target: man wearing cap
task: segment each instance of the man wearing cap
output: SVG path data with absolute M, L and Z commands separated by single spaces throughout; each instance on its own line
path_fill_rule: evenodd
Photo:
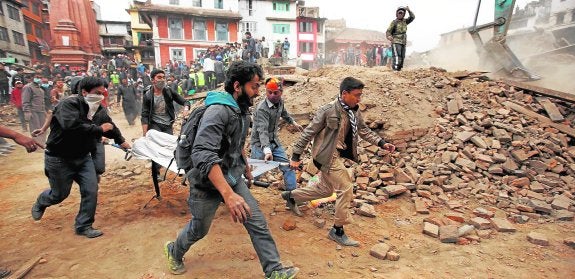
M 300 167 L 300 157 L 313 139 L 311 162 L 307 166 L 306 170 L 313 174 L 321 170 L 321 183 L 310 185 L 290 191 L 285 191 L 281 195 L 288 203 L 289 208 L 298 215 L 297 203 L 331 196 L 335 192 L 337 196 L 335 207 L 335 219 L 333 227 L 328 234 L 328 238 L 344 246 L 359 246 L 359 242 L 350 238 L 345 234 L 343 226 L 352 222 L 351 214 L 349 209 L 353 196 L 353 180 L 344 163 L 345 159 L 358 161 L 357 145 L 360 137 L 367 142 L 393 152 L 396 148 L 391 144 L 387 143 L 379 136 L 368 128 L 364 121 L 358 106 L 363 93 L 364 83 L 352 77 L 347 77 L 340 83 L 340 92 L 337 99 L 325 105 L 319 109 L 312 121 L 305 129 L 298 140 L 294 143 L 290 166 L 295 169 Z
M 396 11 L 396 18 L 390 24 L 387 30 L 386 35 L 388 39 L 392 43 L 393 61 L 392 66 L 393 70 L 398 71 L 402 69 L 405 56 L 407 38 L 406 34 L 407 30 L 407 25 L 411 23 L 415 18 L 414 14 L 407 5 L 406 7 L 398 7 Z M 409 18 L 404 18 L 407 11 L 409 14 Z
M 285 108 L 282 98 L 283 90 L 283 81 L 277 78 L 273 77 L 267 79 L 265 83 L 266 87 L 266 98 L 258 104 L 253 114 L 254 122 L 253 129 L 251 135 L 251 158 L 268 161 L 289 162 L 288 158 L 277 134 L 280 118 L 282 118 L 288 123 L 292 125 L 299 131 L 303 130 L 302 126 L 296 123 Z M 285 189 L 289 191 L 296 189 L 297 184 L 295 172 L 287 166 L 279 166 L 284 176 Z

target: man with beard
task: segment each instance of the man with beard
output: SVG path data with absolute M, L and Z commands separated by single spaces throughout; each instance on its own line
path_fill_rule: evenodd
M 179 234 L 176 240 L 167 242 L 164 248 L 170 272 L 174 274 L 182 274 L 187 272 L 182 259 L 189 248 L 207 234 L 219 205 L 223 201 L 228 208 L 233 221 L 242 223 L 250 236 L 266 278 L 294 278 L 300 269 L 294 267 L 284 268 L 280 262 L 280 256 L 263 214 L 242 177 L 251 178 L 251 173 L 243 151 L 249 123 L 248 116 L 248 109 L 252 104 L 254 98 L 258 96 L 258 91 L 263 72 L 257 64 L 242 61 L 231 64 L 225 84 L 225 92 L 209 92 L 205 101 L 206 109 L 199 123 L 192 149 L 192 168 L 187 174 L 190 179 L 190 195 L 188 200 L 192 218 Z
M 102 80 L 94 77 L 87 77 L 82 80 L 80 86 L 81 94 L 61 100 L 54 110 L 52 119 L 50 123 L 50 132 L 46 146 L 45 157 L 45 172 L 49 180 L 50 188 L 41 193 L 34 204 L 31 211 L 33 219 L 37 221 L 41 219 L 47 207 L 60 203 L 68 197 L 73 182 L 78 183 L 81 195 L 80 209 L 75 221 L 75 230 L 76 234 L 92 238 L 102 236 L 102 231 L 92 228 L 95 218 L 98 189 L 96 170 L 90 154 L 96 147 L 97 142 L 115 128 L 112 123 L 94 124 L 93 116 L 103 109 L 100 104 L 103 99 L 104 85 Z
M 174 103 L 175 102 L 184 107 L 185 111 L 188 112 L 191 104 L 175 91 L 166 86 L 166 75 L 164 71 L 159 69 L 154 69 L 151 73 L 150 77 L 153 85 L 144 92 L 141 115 L 141 120 L 143 135 L 145 136 L 148 130 L 153 129 L 164 133 L 173 134 L 173 125 L 176 116 L 175 112 Z M 152 160 L 152 176 L 154 180 L 155 184 L 159 178 L 159 165 Z
M 121 102 L 124 113 L 128 123 L 131 127 L 135 124 L 134 121 L 138 113 L 136 109 L 137 107 L 137 94 L 136 90 L 133 85 L 128 84 L 128 79 L 122 79 L 120 87 L 118 88 L 117 101 L 118 105 Z
M 285 107 L 282 99 L 283 89 L 283 81 L 277 78 L 273 77 L 267 79 L 265 83 L 266 89 L 266 99 L 260 102 L 253 113 L 254 123 L 251 138 L 251 158 L 269 161 L 275 161 L 288 163 L 289 161 L 284 148 L 279 140 L 278 129 L 280 118 L 283 118 L 287 123 L 292 125 L 299 131 L 303 130 L 302 126 L 296 123 L 290 115 Z M 289 191 L 295 190 L 297 185 L 295 172 L 287 166 L 280 166 L 280 170 L 282 171 L 284 178 L 285 189 Z

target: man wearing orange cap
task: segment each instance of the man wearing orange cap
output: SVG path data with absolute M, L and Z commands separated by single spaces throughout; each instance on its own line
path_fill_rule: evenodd
M 253 114 L 254 124 L 251 136 L 251 158 L 268 161 L 289 162 L 288 158 L 283 147 L 280 142 L 277 134 L 280 117 L 293 126 L 299 131 L 303 130 L 302 126 L 296 123 L 285 108 L 282 98 L 283 90 L 283 81 L 277 78 L 273 77 L 267 79 L 265 83 L 266 87 L 266 98 L 258 104 Z M 295 172 L 287 166 L 280 166 L 280 169 L 283 173 L 285 186 L 286 190 L 290 191 L 295 189 L 297 185 Z

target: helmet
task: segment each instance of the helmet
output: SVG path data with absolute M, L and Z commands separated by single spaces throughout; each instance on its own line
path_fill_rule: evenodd
M 274 77 L 269 77 L 271 78 L 266 79 L 265 83 L 266 89 L 270 90 L 271 91 L 275 91 L 280 90 L 278 91 L 283 91 L 283 79 Z
M 396 10 L 396 12 L 402 10 L 405 12 L 406 12 L 406 7 L 402 6 L 398 7 Z
M 217 61 L 222 61 L 222 56 L 221 55 L 217 55 L 216 58 Z

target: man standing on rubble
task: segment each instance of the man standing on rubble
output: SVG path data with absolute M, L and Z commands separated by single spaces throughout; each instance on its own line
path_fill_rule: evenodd
M 42 79 L 41 75 L 38 73 L 36 73 L 33 79 L 33 81 L 25 85 L 22 90 L 22 108 L 26 122 L 28 122 L 29 126 L 29 131 L 33 131 L 42 127 L 45 121 L 46 117 L 46 103 L 45 92 L 40 86 Z M 41 135 L 39 139 L 39 143 L 44 144 L 45 142 L 45 136 Z
M 288 158 L 277 134 L 280 118 L 282 118 L 289 124 L 293 125 L 300 133 L 303 129 L 290 115 L 286 109 L 282 100 L 283 88 L 283 80 L 273 77 L 267 79 L 265 83 L 266 89 L 266 98 L 259 103 L 253 114 L 254 123 L 251 135 L 251 158 L 268 161 L 289 162 Z M 289 191 L 296 189 L 297 184 L 295 172 L 287 166 L 280 166 L 280 170 L 283 172 L 285 189 Z
M 399 71 L 403 68 L 403 64 L 405 57 L 407 38 L 406 31 L 407 33 L 407 25 L 411 23 L 415 18 L 414 14 L 407 5 L 406 7 L 398 7 L 396 11 L 396 18 L 390 24 L 387 30 L 386 35 L 388 39 L 392 44 L 393 60 L 392 68 L 396 71 Z M 407 11 L 409 14 L 409 18 L 404 18 Z
M 223 201 L 227 207 L 233 221 L 242 223 L 248 232 L 263 269 L 266 278 L 294 278 L 299 269 L 294 267 L 286 268 L 282 266 L 276 245 L 272 237 L 265 218 L 256 200 L 252 195 L 242 176 L 251 179 L 251 173 L 243 153 L 248 127 L 248 109 L 253 103 L 253 99 L 258 96 L 258 91 L 263 72 L 259 65 L 245 61 L 233 62 L 228 71 L 224 88 L 226 92 L 209 92 L 205 102 L 206 108 L 199 123 L 191 152 L 192 168 L 188 173 L 190 184 L 190 195 L 188 201 L 192 218 L 179 234 L 176 240 L 167 242 L 164 247 L 164 252 L 167 257 L 169 270 L 174 274 L 182 274 L 186 272 L 182 257 L 193 245 L 207 234 L 219 205 Z
M 174 103 L 175 102 L 184 107 L 185 112 L 189 111 L 190 103 L 175 91 L 166 86 L 166 76 L 164 71 L 159 69 L 155 69 L 151 72 L 150 76 L 153 85 L 147 89 L 144 93 L 142 104 L 141 119 L 143 134 L 145 136 L 148 130 L 155 130 L 172 135 L 173 133 L 173 124 L 176 117 Z M 159 178 L 159 165 L 152 160 L 152 176 L 154 179 Z
M 343 226 L 350 223 L 352 219 L 349 208 L 351 202 L 353 198 L 353 181 L 344 164 L 345 159 L 356 161 L 358 160 L 357 148 L 359 137 L 390 152 L 395 151 L 395 146 L 386 142 L 374 132 L 367 127 L 358 106 L 363 93 L 364 83 L 352 77 L 347 77 L 340 83 L 340 93 L 337 99 L 325 105 L 319 109 L 311 123 L 305 129 L 300 137 L 294 144 L 290 166 L 295 169 L 299 168 L 301 156 L 306 149 L 309 143 L 313 140 L 311 160 L 307 167 L 307 171 L 314 174 L 321 170 L 321 182 L 291 191 L 286 191 L 281 194 L 282 198 L 286 200 L 290 209 L 298 215 L 297 203 L 331 196 L 335 190 L 337 196 L 335 207 L 335 222 L 333 227 L 329 232 L 328 237 L 341 245 L 348 246 L 359 246 L 359 242 L 350 238 L 345 234 Z
M 37 221 L 41 219 L 47 207 L 60 203 L 68 197 L 73 181 L 77 182 L 79 186 L 81 195 L 80 209 L 75 221 L 75 233 L 90 238 L 102 236 L 102 232 L 92 227 L 95 220 L 97 201 L 98 187 L 96 171 L 90 154 L 96 147 L 97 142 L 110 131 L 114 130 L 114 125 L 110 123 L 104 123 L 98 126 L 93 121 L 93 116 L 104 108 L 100 105 L 104 97 L 104 81 L 94 77 L 87 77 L 82 80 L 80 85 L 81 93 L 61 100 L 54 110 L 50 126 L 50 132 L 46 146 L 45 157 L 45 172 L 49 180 L 50 188 L 41 193 L 34 204 L 31 211 L 33 219 Z
M 132 126 L 135 124 L 134 121 L 138 113 L 136 109 L 137 105 L 137 94 L 136 89 L 133 85 L 129 84 L 127 79 L 122 79 L 121 85 L 118 87 L 117 102 L 119 104 L 121 103 L 127 121 L 130 126 Z

